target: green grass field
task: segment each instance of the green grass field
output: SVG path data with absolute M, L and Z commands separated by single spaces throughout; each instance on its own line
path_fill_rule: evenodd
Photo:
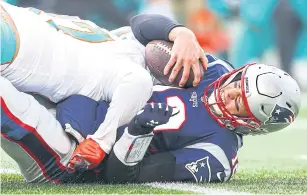
M 182 194 L 281 194 L 307 194 L 307 95 L 302 97 L 304 100 L 300 116 L 293 125 L 286 129 L 276 133 L 263 136 L 249 136 L 244 138 L 244 143 L 243 147 L 239 152 L 239 169 L 233 179 L 226 183 L 220 184 L 200 184 L 178 183 L 157 183 L 137 185 L 105 185 L 101 184 L 81 185 L 65 185 L 43 184 L 26 184 L 20 175 L 4 173 L 1 174 L 1 194 L 104 194 Z M 17 170 L 16 164 L 1 150 L 1 169 Z

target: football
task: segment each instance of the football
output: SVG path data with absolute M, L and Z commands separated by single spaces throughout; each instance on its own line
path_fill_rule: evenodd
M 164 41 L 160 40 L 150 41 L 146 46 L 145 53 L 145 59 L 146 65 L 151 72 L 152 75 L 159 81 L 164 85 L 168 86 L 172 86 L 179 87 L 179 83 L 182 77 L 183 72 L 183 68 L 182 67 L 178 74 L 173 83 L 170 83 L 168 80 L 171 73 L 171 70 L 168 75 L 164 75 L 164 69 L 170 59 L 173 42 Z M 186 88 L 191 87 L 193 86 L 194 76 L 192 69 L 191 69 L 189 77 L 184 87 Z M 200 68 L 201 72 L 201 79 L 203 79 L 204 71 L 203 67 L 201 63 L 199 63 Z

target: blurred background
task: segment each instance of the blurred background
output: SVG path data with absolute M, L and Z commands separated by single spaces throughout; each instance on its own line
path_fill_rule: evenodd
M 44 11 L 53 13 L 78 16 L 82 19 L 90 20 L 103 27 L 110 30 L 129 25 L 129 21 L 132 16 L 141 13 L 153 13 L 165 15 L 178 21 L 184 24 L 195 32 L 199 42 L 205 51 L 216 55 L 232 63 L 235 67 L 239 67 L 249 62 L 254 61 L 275 65 L 282 68 L 296 78 L 304 90 L 307 91 L 307 56 L 307 0 L 4 0 L 10 3 L 23 7 L 35 7 Z

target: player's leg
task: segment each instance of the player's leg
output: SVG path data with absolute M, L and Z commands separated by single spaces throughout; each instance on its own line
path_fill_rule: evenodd
M 1 146 L 5 152 L 15 160 L 19 166 L 20 170 L 27 182 L 42 182 L 51 181 L 56 182 L 61 181 L 69 175 L 66 169 L 66 166 L 71 155 L 75 147 L 75 143 L 71 141 L 53 115 L 44 107 L 30 95 L 18 91 L 6 78 L 0 77 L 0 84 L 1 88 L 0 92 L 1 110 Z
M 74 158 L 71 160 L 70 167 L 76 167 L 75 165 L 86 161 L 89 167 L 95 167 L 102 161 L 106 153 L 108 154 L 111 150 L 116 140 L 116 129 L 130 122 L 133 117 L 142 109 L 151 96 L 152 90 L 152 81 L 150 76 L 146 70 L 131 61 L 123 58 L 113 61 L 112 66 L 112 70 L 111 72 L 113 77 L 109 79 L 102 78 L 100 83 L 107 82 L 108 86 L 103 87 L 104 100 L 111 99 L 107 113 L 103 122 L 98 129 L 93 135 L 88 135 L 86 139 L 80 143 L 74 153 Z

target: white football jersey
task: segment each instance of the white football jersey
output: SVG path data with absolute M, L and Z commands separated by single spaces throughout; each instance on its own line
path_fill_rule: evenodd
M 37 93 L 46 97 L 55 103 L 72 95 L 79 94 L 89 97 L 97 101 L 102 100 L 110 102 L 110 107 L 103 123 L 95 134 L 90 136 L 108 153 L 115 141 L 117 128 L 129 122 L 146 103 L 151 96 L 152 82 L 150 75 L 140 66 L 144 66 L 144 47 L 132 39 L 124 40 L 89 21 L 81 20 L 77 17 L 61 15 L 48 14 L 34 8 L 21 8 L 0 1 L 1 15 L 1 67 L 1 75 L 10 81 L 19 91 Z
M 34 8 L 22 8 L 13 6 L 3 2 L 0 3 L 6 16 L 7 22 L 13 32 L 5 31 L 1 33 L 14 33 L 16 42 L 16 49 L 14 52 L 14 59 L 6 63 L 1 65 L 1 74 L 12 82 L 15 87 L 21 91 L 38 93 L 50 99 L 51 101 L 56 102 L 73 94 L 80 94 L 88 96 L 96 100 L 108 98 L 102 98 L 105 88 L 101 84 L 109 85 L 109 81 L 116 77 L 117 74 L 128 74 L 123 70 L 128 68 L 125 62 L 132 60 L 140 65 L 144 65 L 144 50 L 137 41 L 122 40 L 115 35 L 89 21 L 82 20 L 76 17 L 62 15 L 48 14 Z M 5 45 L 1 47 L 7 48 Z

